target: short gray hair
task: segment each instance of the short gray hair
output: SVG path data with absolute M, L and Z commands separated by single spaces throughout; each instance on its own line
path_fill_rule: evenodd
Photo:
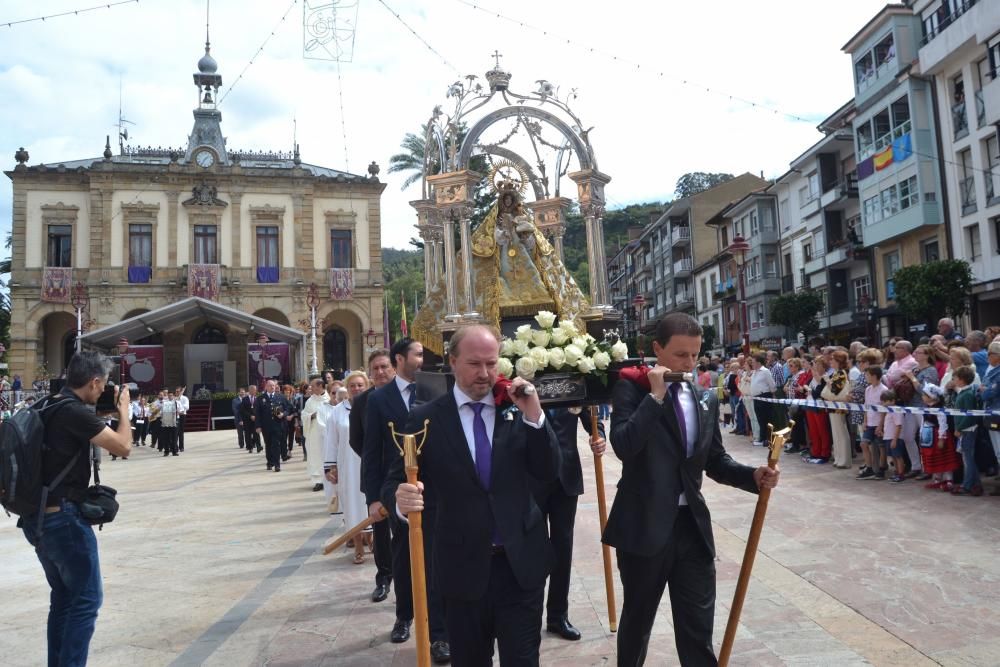
M 1000 355 L 1000 341 L 994 341 L 989 344 L 988 350 L 988 354 L 993 354 Z
M 80 389 L 95 379 L 106 379 L 111 371 L 113 363 L 109 358 L 100 352 L 92 351 L 83 351 L 73 355 L 66 369 L 66 384 L 71 389 Z

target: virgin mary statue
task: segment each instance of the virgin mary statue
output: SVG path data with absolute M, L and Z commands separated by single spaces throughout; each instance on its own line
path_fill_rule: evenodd
M 473 288 L 478 311 L 488 323 L 500 328 L 502 319 L 532 317 L 542 310 L 554 311 L 561 320 L 573 320 L 582 331 L 584 327 L 578 316 L 588 307 L 587 301 L 549 242 L 539 230 L 521 202 L 518 191 L 509 183 L 500 183 L 498 199 L 471 237 Z M 433 288 L 415 317 L 412 328 L 414 337 L 438 355 L 443 354 L 441 338 L 436 328 L 446 315 L 446 275 Z M 461 282 L 457 281 L 458 303 L 465 303 Z M 464 270 L 460 254 L 456 261 L 456 271 L 460 273 Z

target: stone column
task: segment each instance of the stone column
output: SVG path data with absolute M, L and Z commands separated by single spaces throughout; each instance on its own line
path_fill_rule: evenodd
M 242 266 L 241 253 L 241 208 L 243 193 L 242 188 L 233 187 L 230 192 L 230 212 L 231 251 L 229 262 L 230 270 Z M 238 271 L 229 275 L 241 275 Z
M 444 237 L 443 242 L 445 255 L 444 260 L 444 266 L 446 286 L 446 297 L 447 307 L 446 320 L 456 320 L 460 318 L 457 300 L 457 295 L 454 240 L 455 222 L 450 217 L 446 217 L 443 222 L 443 231 Z
M 567 175 L 578 185 L 578 196 L 581 212 L 584 216 L 588 247 L 591 306 L 592 315 L 599 316 L 611 313 L 613 309 L 609 301 L 606 262 L 604 247 L 602 220 L 605 206 L 604 187 L 611 180 L 609 176 L 593 169 L 586 169 Z
M 478 320 L 480 316 L 476 309 L 476 301 L 473 284 L 471 237 L 471 219 L 472 207 L 468 206 L 457 207 L 456 212 L 460 217 L 460 229 L 463 267 L 462 276 L 465 298 L 463 319 Z
M 167 217 L 167 231 L 168 259 L 167 266 L 169 267 L 171 278 L 175 277 L 176 273 L 179 269 L 177 262 L 178 216 L 179 191 L 169 189 L 166 193 L 168 198 Z
M 571 199 L 562 197 L 534 201 L 530 206 L 536 227 L 548 238 L 552 240 L 559 258 L 564 262 L 563 243 L 563 237 L 565 230 L 565 212 L 571 204 Z
M 474 188 L 483 178 L 482 174 L 469 170 L 456 171 L 428 176 L 427 180 L 432 189 L 434 204 L 443 221 L 445 274 L 448 305 L 446 319 L 453 321 L 461 318 L 478 319 L 479 315 L 475 310 L 475 302 L 471 266 L 472 257 L 470 241 L 471 216 Z M 454 227 L 457 221 L 461 225 L 460 230 L 462 246 L 463 266 L 462 278 L 465 291 L 464 303 L 457 304 L 457 279 L 455 266 Z

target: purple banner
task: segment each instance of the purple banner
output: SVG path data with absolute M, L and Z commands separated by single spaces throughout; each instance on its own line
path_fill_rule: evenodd
M 284 382 L 290 378 L 289 347 L 287 343 L 272 342 L 265 345 L 254 343 L 248 344 L 248 384 L 254 384 L 263 389 L 264 382 L 268 379 L 277 379 Z
M 163 354 L 163 345 L 129 345 L 126 353 L 122 358 L 127 381 L 135 382 L 143 394 L 154 394 L 165 385 Z

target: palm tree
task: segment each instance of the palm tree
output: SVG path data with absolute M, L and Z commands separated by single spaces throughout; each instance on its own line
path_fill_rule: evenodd
M 400 146 L 404 151 L 390 157 L 389 162 L 388 173 L 405 173 L 410 172 L 401 185 L 401 191 L 422 179 L 424 175 L 425 145 L 424 136 L 407 132 Z

